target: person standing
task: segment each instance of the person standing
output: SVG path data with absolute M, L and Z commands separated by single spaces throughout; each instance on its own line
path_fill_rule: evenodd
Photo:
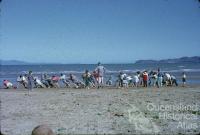
M 133 76 L 133 83 L 135 87 L 138 87 L 139 85 L 139 75 L 137 74 Z
M 29 71 L 28 76 L 27 74 L 28 86 L 28 91 L 32 91 L 33 89 L 33 81 L 34 79 L 32 75 L 32 71 Z
M 182 84 L 183 82 L 182 86 L 185 87 L 186 83 L 186 75 L 184 71 L 182 74 Z
M 121 71 L 118 77 L 119 85 L 119 87 L 123 87 L 123 83 L 124 73 Z
M 97 73 L 97 78 L 98 88 L 103 87 L 103 80 L 104 74 L 106 70 L 105 71 L 104 65 L 103 67 L 99 61 L 98 65 L 95 70 Z
M 91 82 L 91 75 L 88 70 L 86 70 L 82 77 L 83 77 L 83 79 L 85 83 L 85 88 L 88 89 L 89 89 Z
M 161 71 L 160 72 L 160 68 L 158 68 L 157 79 L 157 85 L 158 89 L 160 87 L 162 87 L 163 79 L 163 75 Z
M 147 87 L 148 75 L 147 71 L 144 71 L 142 76 L 143 78 L 143 86 L 146 87 Z

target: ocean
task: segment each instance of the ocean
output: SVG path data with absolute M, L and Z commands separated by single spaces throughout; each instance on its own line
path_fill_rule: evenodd
M 164 63 L 160 64 L 104 64 L 105 69 L 106 67 L 105 81 L 108 77 L 112 76 L 113 81 L 115 81 L 117 76 L 118 75 L 120 71 L 122 71 L 130 75 L 133 75 L 138 71 L 148 70 L 146 71 L 156 70 L 160 68 L 162 72 L 168 72 L 176 77 L 179 83 L 181 82 L 181 78 L 182 72 L 185 72 L 187 76 L 187 83 L 190 84 L 200 84 L 200 63 L 177 63 L 179 64 L 174 63 L 170 63 L 162 64 Z M 27 73 L 29 70 L 33 71 L 33 75 L 36 76 L 40 77 L 41 73 L 46 73 L 50 75 L 60 75 L 61 73 L 66 74 L 68 77 L 70 73 L 74 74 L 80 79 L 85 70 L 93 71 L 97 65 L 95 64 L 53 64 L 51 65 L 1 65 L 0 68 L 0 76 L 1 88 L 3 85 L 3 80 L 6 79 L 10 80 L 13 84 L 17 84 L 16 80 L 19 75 Z

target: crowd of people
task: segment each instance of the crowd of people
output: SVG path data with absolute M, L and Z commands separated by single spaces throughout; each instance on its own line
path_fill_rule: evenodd
M 117 80 L 119 88 L 120 87 L 130 87 L 128 86 L 139 87 L 139 86 L 148 87 L 148 86 L 159 87 L 157 88 L 164 86 L 178 86 L 178 82 L 175 76 L 170 74 L 166 72 L 161 72 L 159 68 L 157 71 L 153 71 L 147 72 L 148 71 L 139 72 L 141 71 L 136 72 L 136 74 L 132 76 L 127 75 L 126 73 L 120 72 L 119 77 L 118 75 L 118 80 Z M 185 86 L 186 84 L 186 75 L 183 71 L 182 76 L 182 86 Z
M 97 67 L 96 68 L 93 72 L 89 72 L 87 69 L 82 75 L 82 80 L 77 77 L 73 74 L 69 74 L 68 78 L 65 74 L 62 73 L 58 76 L 54 75 L 50 76 L 46 74 L 42 74 L 39 78 L 38 76 L 33 76 L 32 71 L 29 71 L 28 74 L 22 75 L 20 75 L 17 79 L 18 84 L 19 85 L 15 86 L 8 80 L 4 80 L 3 83 L 4 87 L 8 89 L 9 88 L 19 88 L 20 84 L 23 87 L 29 89 L 27 90 L 31 90 L 34 88 L 60 88 L 60 83 L 63 83 L 65 87 L 72 88 L 88 88 L 86 89 L 95 88 L 100 88 L 106 86 L 114 86 L 119 88 L 138 87 L 147 87 L 151 86 L 155 87 L 170 86 L 178 86 L 178 82 L 175 76 L 170 74 L 166 72 L 161 72 L 159 68 L 157 71 L 149 71 L 151 72 L 145 71 L 139 71 L 137 72 L 133 75 L 129 75 L 121 71 L 117 77 L 116 76 L 117 79 L 113 81 L 112 76 L 109 76 L 108 80 L 104 83 L 104 76 L 106 72 L 106 70 L 104 66 L 99 62 Z M 186 86 L 186 74 L 182 72 L 182 86 Z

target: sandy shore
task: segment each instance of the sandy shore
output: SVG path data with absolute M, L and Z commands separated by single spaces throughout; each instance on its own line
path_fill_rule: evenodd
M 0 90 L 1 108 L 1 131 L 7 135 L 30 135 L 33 128 L 40 124 L 48 124 L 56 134 L 116 134 L 120 133 L 129 134 L 195 134 L 200 133 L 200 86 L 196 86 L 194 87 L 189 87 L 185 88 L 181 87 L 164 87 L 159 89 L 155 88 L 146 88 L 112 89 L 91 89 L 87 90 L 83 89 L 36 89 L 28 94 L 27 90 Z

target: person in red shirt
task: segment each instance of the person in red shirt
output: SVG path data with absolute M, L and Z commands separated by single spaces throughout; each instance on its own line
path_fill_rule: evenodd
M 53 85 L 54 88 L 60 88 L 58 81 L 60 80 L 60 77 L 53 75 L 51 79 L 53 81 L 51 81 Z
M 147 87 L 148 75 L 147 71 L 144 71 L 143 74 L 143 86 L 146 87 Z

